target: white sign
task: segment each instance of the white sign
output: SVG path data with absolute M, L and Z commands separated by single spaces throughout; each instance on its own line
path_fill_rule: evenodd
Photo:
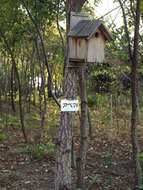
M 79 101 L 77 100 L 70 100 L 65 99 L 61 100 L 61 111 L 65 112 L 70 111 L 78 111 L 79 109 Z

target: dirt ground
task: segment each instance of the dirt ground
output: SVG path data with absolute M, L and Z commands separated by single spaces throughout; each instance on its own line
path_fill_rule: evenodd
M 86 188 L 88 190 L 132 190 L 134 182 L 134 170 L 132 165 L 131 156 L 131 146 L 129 137 L 112 139 L 112 140 L 97 137 L 93 137 L 93 138 L 89 140 L 89 144 L 87 157 L 86 178 L 85 176 Z M 43 158 L 39 160 L 35 159 L 31 159 L 31 157 L 28 153 L 24 153 L 22 150 L 25 145 L 24 143 L 14 143 L 4 144 L 1 140 L 0 145 L 0 190 L 54 190 L 54 185 L 55 171 L 54 167 L 55 163 L 55 157 Z M 72 168 L 73 174 L 73 189 L 75 190 L 76 178 L 76 170 Z M 76 148 L 78 148 L 78 143 L 76 143 Z M 78 142 L 78 139 L 75 140 Z

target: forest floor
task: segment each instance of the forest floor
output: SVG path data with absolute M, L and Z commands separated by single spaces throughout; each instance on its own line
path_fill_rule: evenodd
M 103 189 L 114 190 L 128 190 L 133 188 L 134 179 L 131 158 L 131 147 L 129 138 L 123 139 L 111 139 L 111 140 L 94 137 L 89 140 L 89 145 L 87 159 L 86 175 L 86 179 L 87 190 Z M 54 168 L 55 162 L 55 156 L 50 156 L 46 158 L 44 156 L 39 159 L 33 159 L 29 153 L 24 153 L 23 149 L 25 145 L 24 143 L 11 143 L 5 144 L 1 142 L 0 147 L 0 184 L 1 190 L 54 190 L 54 184 L 55 172 Z M 73 184 L 76 183 L 76 171 L 77 170 L 73 169 Z
M 7 138 L 1 138 L 0 143 L 0 190 L 54 190 L 55 168 L 54 170 L 55 162 L 55 154 L 45 154 L 39 155 L 38 151 L 33 153 L 32 150 L 31 145 L 25 145 L 20 128 L 9 125 L 8 128 L 3 131 L 6 135 Z M 89 144 L 88 148 L 87 161 L 85 183 L 86 181 L 86 190 L 132 190 L 134 182 L 134 172 L 133 165 L 131 159 L 131 149 L 130 136 L 129 132 L 122 131 L 118 136 L 107 137 L 101 129 L 100 135 L 95 135 L 91 138 L 89 138 Z M 73 177 L 73 190 L 76 190 L 75 186 L 76 182 L 76 169 L 72 169 Z M 76 134 L 75 141 L 75 152 L 78 151 L 78 146 L 79 138 Z M 140 135 L 140 144 L 142 144 L 142 138 Z M 49 137 L 50 141 L 52 144 L 52 138 Z M 32 146 L 36 148 L 36 144 Z

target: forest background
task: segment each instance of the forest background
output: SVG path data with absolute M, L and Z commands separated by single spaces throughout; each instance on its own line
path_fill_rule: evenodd
M 35 0 L 31 1 L 25 0 L 16 0 L 10 1 L 0 0 L 0 66 L 0 147 L 1 151 L 0 156 L 0 187 L 4 189 L 54 189 L 55 173 L 54 167 L 56 158 L 56 138 L 58 134 L 60 119 L 60 102 L 63 95 L 63 85 L 65 66 L 66 31 L 62 23 L 65 22 L 68 1 L 62 0 Z M 142 168 L 142 111 L 143 100 L 142 95 L 143 82 L 142 47 L 142 1 L 125 1 L 117 0 L 117 8 L 111 9 L 104 16 L 101 9 L 101 18 L 97 17 L 96 13 L 90 2 L 86 1 L 82 8 L 82 12 L 88 12 L 91 19 L 103 19 L 113 35 L 114 40 L 106 44 L 105 53 L 105 59 L 104 63 L 85 64 L 85 72 L 88 106 L 88 122 L 87 127 L 89 140 L 87 154 L 87 170 L 84 177 L 84 183 L 85 189 L 139 189 L 143 189 L 141 174 L 141 168 L 137 168 L 139 162 Z M 80 139 L 80 111 L 75 114 L 74 129 L 74 148 L 72 160 L 72 168 L 73 182 L 72 187 L 76 188 L 77 184 L 76 155 L 79 149 Z M 117 10 L 123 13 L 123 24 L 117 27 L 115 22 L 117 15 L 111 18 L 111 13 Z M 133 125 L 133 87 L 133 75 L 135 77 L 135 102 L 136 104 L 135 131 Z M 139 151 L 136 151 L 134 144 L 138 139 Z M 138 4 L 140 2 L 141 14 L 137 16 Z M 100 2 L 100 0 L 94 2 L 95 8 Z M 138 27 L 137 18 L 141 18 L 139 28 Z M 133 58 L 137 58 L 134 63 Z M 136 71 L 135 76 L 132 71 Z M 139 35 L 135 30 L 138 29 Z

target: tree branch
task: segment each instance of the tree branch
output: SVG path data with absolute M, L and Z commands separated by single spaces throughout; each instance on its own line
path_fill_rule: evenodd
M 123 2 L 120 0 L 118 0 L 119 3 L 121 7 L 123 16 L 124 23 L 125 27 L 125 31 L 127 39 L 128 45 L 128 50 L 130 58 L 131 61 L 133 56 L 132 53 L 131 42 L 129 34 L 127 21 L 126 16 L 125 10 L 124 9 Z

